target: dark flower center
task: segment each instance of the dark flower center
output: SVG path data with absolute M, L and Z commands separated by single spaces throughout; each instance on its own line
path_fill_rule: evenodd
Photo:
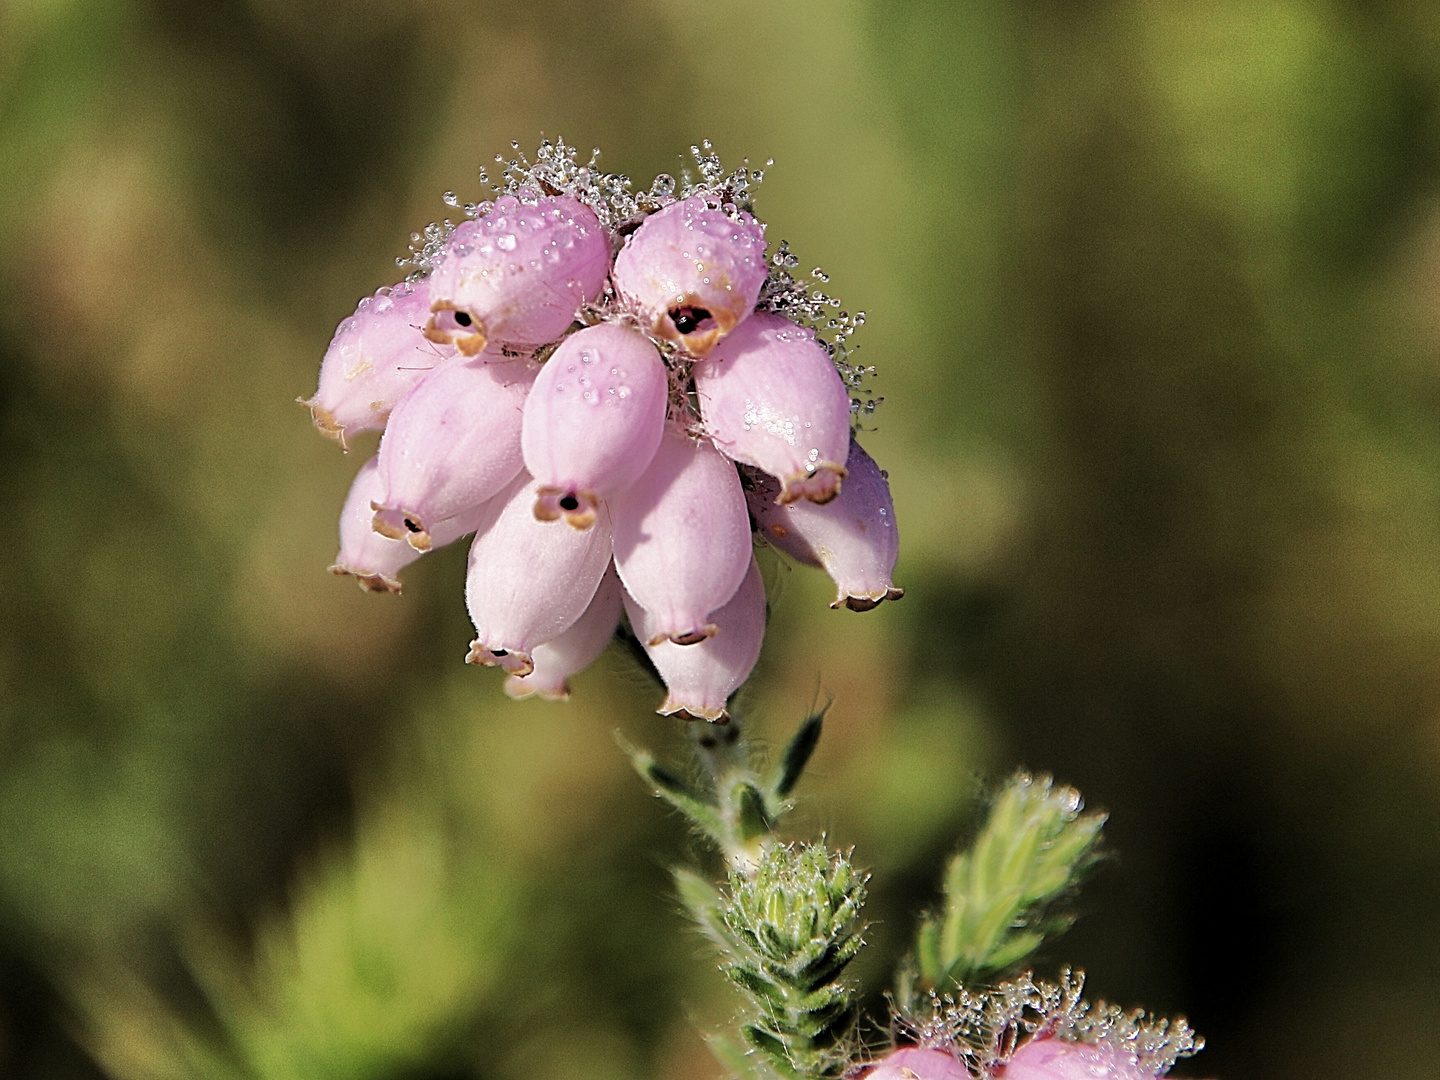
M 573 494 L 565 494 L 559 501 L 559 506 L 565 511 L 570 512 L 579 508 L 579 499 Z
M 457 311 L 454 315 L 455 322 L 462 327 L 468 327 L 472 325 L 472 318 L 467 312 L 461 311 Z
M 689 306 L 681 306 L 671 310 L 669 314 L 678 332 L 683 335 L 692 333 L 705 320 L 711 318 L 711 314 L 708 310 L 701 307 Z

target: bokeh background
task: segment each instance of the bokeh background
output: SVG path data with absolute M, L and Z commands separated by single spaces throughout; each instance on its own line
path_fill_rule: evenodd
M 495 672 L 467 668 L 462 549 L 436 553 L 409 570 L 404 597 L 371 596 L 326 573 L 347 480 L 374 442 L 344 458 L 299 409 L 336 322 L 396 271 L 410 232 L 447 213 L 440 192 L 480 198 L 477 165 L 559 134 L 645 185 L 707 136 L 730 165 L 774 157 L 756 208 L 868 323 L 858 339 L 887 399 L 865 443 L 891 474 L 904 541 L 901 602 L 862 615 L 830 611 L 820 574 L 773 564 L 768 651 L 741 704 L 756 732 L 776 742 L 819 700 L 835 700 L 805 796 L 804 828 L 826 830 L 874 871 L 871 948 L 858 969 L 875 1001 L 989 780 L 1022 765 L 1054 773 L 1111 813 L 1111 858 L 1080 898 L 1080 922 L 1039 964 L 1084 966 L 1097 995 L 1188 1015 L 1212 1046 L 1185 1071 L 1224 1078 L 1434 1077 L 1440 1042 L 1440 5 L 1422 0 L 966 0 L 651 0 L 463 3 L 458 0 L 3 0 L 0 4 L 0 502 L 7 510 L 0 639 L 0 1076 L 49 1080 L 707 1078 L 718 1075 L 702 1039 L 734 1006 L 670 893 L 665 866 L 697 855 L 679 822 L 643 793 L 611 733 L 676 753 L 684 743 L 643 672 L 617 649 L 578 680 L 569 705 L 508 702 Z

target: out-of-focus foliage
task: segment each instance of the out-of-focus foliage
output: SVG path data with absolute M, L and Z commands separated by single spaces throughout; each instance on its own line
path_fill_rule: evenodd
M 893 0 L 463 3 L 458 0 L 2 0 L 0 11 L 0 499 L 11 512 L 0 643 L 0 1076 L 128 1079 L 206 1076 L 699 1078 L 716 1074 L 699 1032 L 732 1009 L 663 872 L 688 841 L 636 783 L 610 731 L 648 745 L 679 739 L 642 674 L 613 650 L 564 706 L 504 701 L 494 674 L 466 668 L 460 550 L 417 563 L 401 598 L 368 596 L 325 573 L 346 481 L 373 443 L 344 459 L 299 410 L 334 324 L 395 271 L 409 232 L 446 213 L 439 192 L 477 197 L 476 164 L 545 133 L 604 148 L 606 164 L 646 181 L 705 136 L 730 160 L 774 158 L 756 208 L 867 322 L 857 357 L 880 367 L 886 401 L 865 444 L 892 474 L 907 598 L 864 615 L 830 612 L 819 575 L 774 564 L 768 652 L 743 702 L 758 729 L 781 735 L 823 694 L 835 698 L 800 812 L 872 869 L 870 942 L 854 973 L 878 994 L 964 829 L 978 774 L 1043 768 L 1109 811 L 1114 861 L 1087 886 L 1076 927 L 1043 963 L 1077 962 L 1103 997 L 1189 1015 L 1211 1046 L 1190 1068 L 1225 1077 L 1428 1077 L 1440 1048 L 1440 359 L 1440 8 L 1413 0 L 1113 0 L 1107 3 Z

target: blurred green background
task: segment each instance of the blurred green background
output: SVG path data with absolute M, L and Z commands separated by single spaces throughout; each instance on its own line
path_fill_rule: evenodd
M 1112 859 L 1083 894 L 1079 924 L 1040 963 L 1084 966 L 1096 995 L 1186 1014 L 1211 1041 L 1189 1076 L 1432 1078 L 1440 1048 L 1440 7 L 1420 0 L 1137 0 L 1091 3 L 924 0 L 645 0 L 467 4 L 450 0 L 0 0 L 0 500 L 9 509 L 0 634 L 0 1076 L 67 1080 L 705 1078 L 718 1075 L 700 1036 L 734 1008 L 706 950 L 679 915 L 664 868 L 692 851 L 681 824 L 646 796 L 611 734 L 675 751 L 683 740 L 637 666 L 613 649 L 562 706 L 505 700 L 498 673 L 465 667 L 464 550 L 445 550 L 410 569 L 404 597 L 371 596 L 326 573 L 347 480 L 374 442 L 345 459 L 299 409 L 336 322 L 395 271 L 410 232 L 445 214 L 441 191 L 479 198 L 476 165 L 558 134 L 644 184 L 707 136 L 729 164 L 774 157 L 756 208 L 868 323 L 858 339 L 887 399 L 865 443 L 893 476 L 907 598 L 863 615 L 830 611 L 820 574 L 776 566 L 768 650 L 743 702 L 757 731 L 778 741 L 818 698 L 834 697 L 829 727 L 803 791 L 807 818 L 875 870 L 871 947 L 858 972 L 876 996 L 973 813 L 981 781 L 1023 765 L 1056 774 L 1112 813 Z

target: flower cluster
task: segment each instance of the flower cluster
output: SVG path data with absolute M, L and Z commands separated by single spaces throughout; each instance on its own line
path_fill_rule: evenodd
M 399 591 L 398 572 L 425 552 L 472 533 L 466 599 L 476 631 L 467 661 L 504 668 L 511 696 L 565 697 L 568 677 L 597 658 L 624 615 L 669 689 L 661 713 L 724 721 L 727 701 L 758 659 L 766 618 L 765 593 L 753 555 L 757 537 L 834 578 L 838 605 L 861 611 L 902 595 L 891 580 L 899 542 L 886 476 L 853 437 L 856 420 L 876 407 L 861 391 L 868 370 L 849 363 L 846 339 L 864 321 L 792 274 L 796 261 L 783 243 L 771 254 L 748 194 L 760 171 L 725 172 L 707 145 L 693 149 L 701 176 L 678 185 L 667 175 L 638 195 L 627 180 L 579 163 L 572 148 L 546 142 L 535 162 L 509 161 L 494 199 L 413 237 L 410 278 L 363 300 L 336 331 L 308 405 L 318 429 L 342 443 L 361 430 L 383 431 L 377 455 L 361 467 L 342 512 L 336 573 L 353 575 L 369 591 Z

